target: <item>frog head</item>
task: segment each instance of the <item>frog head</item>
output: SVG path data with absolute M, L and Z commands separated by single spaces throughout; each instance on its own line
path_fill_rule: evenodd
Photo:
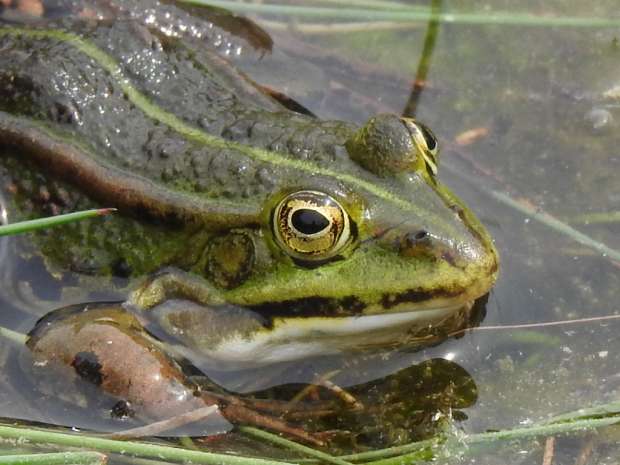
M 474 301 L 488 292 L 497 277 L 498 255 L 486 230 L 472 212 L 438 180 L 438 146 L 434 134 L 419 121 L 387 114 L 376 116 L 346 138 L 344 155 L 333 164 L 339 168 L 321 169 L 281 177 L 285 182 L 266 198 L 258 219 L 259 228 L 232 229 L 211 241 L 205 265 L 208 277 L 218 288 L 219 315 L 229 312 L 229 321 L 214 332 L 205 327 L 222 324 L 221 317 L 216 324 L 212 313 L 205 319 L 205 310 L 174 305 L 158 310 L 159 319 L 169 330 L 192 340 L 191 345 L 215 357 L 240 362 L 259 359 L 266 362 L 293 359 L 344 350 L 403 345 L 412 346 L 431 343 L 466 325 Z
M 346 145 L 350 160 L 371 174 L 368 181 L 354 177 L 352 167 L 341 183 L 327 177 L 317 177 L 315 181 L 277 194 L 267 204 L 262 216 L 263 232 L 278 260 L 273 275 L 261 273 L 229 293 L 230 297 L 243 295 L 255 305 L 261 301 L 271 286 L 276 283 L 281 300 L 289 301 L 319 296 L 325 299 L 348 299 L 359 301 L 349 313 L 362 315 L 390 313 L 465 304 L 486 293 L 494 281 L 497 270 L 497 254 L 485 229 L 471 212 L 437 180 L 437 142 L 431 131 L 418 121 L 389 115 L 380 115 L 373 118 L 347 141 Z

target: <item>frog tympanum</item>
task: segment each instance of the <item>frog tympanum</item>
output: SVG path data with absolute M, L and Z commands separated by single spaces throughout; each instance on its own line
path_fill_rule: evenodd
M 92 12 L 49 21 L 5 22 L 0 28 L 0 186 L 8 203 L 9 221 L 97 206 L 118 208 L 115 216 L 43 232 L 32 238 L 47 267 L 54 272 L 70 270 L 101 278 L 101 285 L 114 285 L 114 277 L 130 278 L 126 301 L 115 305 L 119 315 L 127 313 L 159 339 L 172 343 L 187 360 L 208 360 L 221 367 L 255 366 L 344 351 L 434 343 L 467 323 L 473 302 L 488 292 L 497 277 L 498 257 L 488 233 L 471 211 L 438 180 L 438 144 L 432 132 L 419 121 L 390 114 L 377 114 L 361 127 L 348 122 L 328 121 L 293 111 L 228 64 L 222 50 L 230 51 L 234 41 L 225 30 L 168 2 L 110 0 L 105 2 L 121 20 L 102 20 Z M 36 352 L 43 333 L 53 328 L 54 319 L 46 318 L 35 331 L 30 346 Z M 89 328 L 83 314 L 74 332 Z

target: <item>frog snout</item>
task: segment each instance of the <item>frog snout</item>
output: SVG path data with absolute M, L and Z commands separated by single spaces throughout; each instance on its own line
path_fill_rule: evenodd
M 494 248 L 485 249 L 481 243 L 463 243 L 459 244 L 441 237 L 436 236 L 424 230 L 401 233 L 395 245 L 399 254 L 405 258 L 422 262 L 439 264 L 441 262 L 455 268 L 464 269 L 473 264 L 477 264 L 482 268 L 488 269 L 490 274 L 494 273 L 497 269 L 497 256 Z
M 424 258 L 435 259 L 450 257 L 449 248 L 438 239 L 433 237 L 428 231 L 422 229 L 403 233 L 399 238 L 396 245 L 400 254 L 405 257 L 416 258 Z

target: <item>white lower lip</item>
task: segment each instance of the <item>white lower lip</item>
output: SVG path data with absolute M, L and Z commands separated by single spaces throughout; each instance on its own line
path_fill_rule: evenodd
M 205 353 L 224 369 L 237 369 L 250 366 L 257 366 L 355 350 L 361 350 L 373 347 L 383 347 L 397 344 L 405 339 L 412 328 L 434 327 L 439 325 L 464 305 L 463 304 L 431 309 L 420 309 L 412 311 L 372 315 L 326 318 L 283 319 L 275 318 L 271 329 L 255 333 L 249 337 L 232 336 Z

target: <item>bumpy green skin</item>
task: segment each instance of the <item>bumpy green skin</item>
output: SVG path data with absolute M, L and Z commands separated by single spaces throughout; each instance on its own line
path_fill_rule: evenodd
M 359 131 L 346 144 L 350 157 L 362 166 L 375 173 L 385 176 L 405 171 L 414 171 L 423 159 L 417 156 L 414 142 L 411 137 L 398 137 L 403 134 L 401 121 L 388 115 L 378 115 L 373 118 Z
M 100 223 L 83 223 L 38 236 L 41 252 L 53 270 L 72 269 L 100 275 L 120 274 L 136 278 L 172 265 L 205 278 L 214 302 L 226 302 L 282 316 L 351 315 L 396 311 L 403 302 L 422 307 L 469 302 L 487 292 L 497 276 L 497 254 L 484 227 L 466 207 L 425 170 L 408 159 L 399 165 L 396 155 L 381 153 L 376 162 L 359 163 L 348 153 L 364 153 L 357 127 L 346 122 L 324 121 L 292 112 L 259 92 L 252 84 L 229 68 L 208 48 L 163 37 L 132 21 L 97 23 L 69 20 L 53 29 L 0 28 L 0 136 L 6 147 L 0 159 L 0 179 L 5 195 L 12 198 L 11 221 L 39 215 L 47 208 L 59 213 L 94 204 L 119 208 L 121 214 Z M 318 190 L 333 196 L 345 207 L 354 225 L 355 241 L 337 258 L 315 268 L 294 263 L 273 241 L 270 218 L 274 206 L 288 193 L 302 189 Z M 229 242 L 239 263 L 218 271 Z M 398 127 L 398 117 L 386 116 L 390 130 Z M 411 159 L 405 139 L 395 144 Z M 422 231 L 427 233 L 423 244 L 410 239 Z

